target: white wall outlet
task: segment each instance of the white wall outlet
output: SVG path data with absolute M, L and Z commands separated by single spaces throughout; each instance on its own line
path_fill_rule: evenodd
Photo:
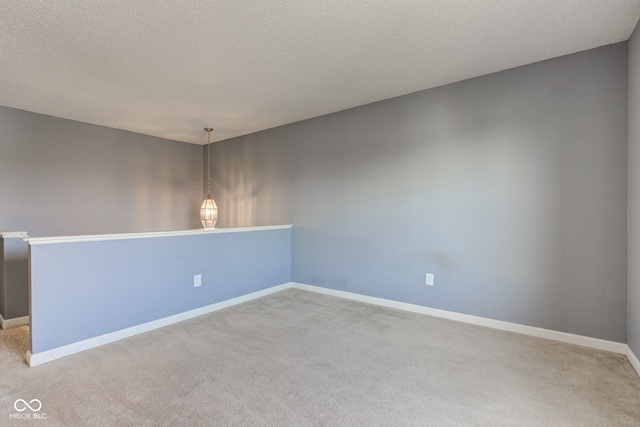
M 201 286 L 202 282 L 201 274 L 196 274 L 198 275 L 194 275 L 194 287 L 198 287 Z
M 434 274 L 428 273 L 426 273 L 426 277 L 425 284 L 429 286 L 434 286 Z

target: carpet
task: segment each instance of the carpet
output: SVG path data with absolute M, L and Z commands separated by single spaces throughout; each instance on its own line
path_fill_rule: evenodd
M 390 309 L 294 289 L 288 290 L 32 368 L 24 363 L 27 327 L 0 331 L 0 425 L 83 426 L 541 426 L 640 426 L 640 380 L 624 356 L 612 353 Z M 27 408 L 21 414 L 46 416 L 39 419 L 15 419 L 17 399 L 41 401 L 41 409 L 35 413 Z

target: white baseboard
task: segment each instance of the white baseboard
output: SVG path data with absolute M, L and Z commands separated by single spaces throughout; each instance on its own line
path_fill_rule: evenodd
M 299 289 L 338 297 L 371 304 L 413 312 L 456 321 L 543 338 L 626 355 L 634 369 L 640 376 L 640 361 L 627 344 L 518 324 L 475 316 L 374 297 L 298 283 L 290 282 L 263 290 L 171 316 L 121 330 L 33 355 L 29 350 L 26 355 L 27 364 L 32 367 L 70 355 L 136 335 L 246 302 L 291 288 Z M 25 319 L 28 325 L 28 317 L 5 321 L 0 317 L 3 323 Z
M 626 355 L 630 363 L 635 370 L 638 375 L 640 376 L 640 361 L 637 356 L 636 356 L 628 345 L 626 347 L 626 351 L 625 355 Z
M 624 343 L 610 341 L 562 332 L 524 325 L 469 315 L 412 304 L 352 293 L 298 283 L 292 283 L 293 288 L 339 297 L 361 302 L 418 313 L 451 320 L 532 336 L 611 352 L 628 355 L 628 346 Z
M 25 316 L 17 318 L 9 319 L 4 319 L 1 314 L 0 317 L 0 329 L 7 329 L 15 327 L 29 324 L 29 316 Z
M 26 354 L 26 360 L 29 366 L 32 367 L 83 351 L 124 339 L 136 335 L 203 315 L 262 297 L 287 289 L 291 287 L 292 283 L 287 283 L 266 289 L 203 307 L 131 327 L 53 349 L 34 354 L 29 351 Z

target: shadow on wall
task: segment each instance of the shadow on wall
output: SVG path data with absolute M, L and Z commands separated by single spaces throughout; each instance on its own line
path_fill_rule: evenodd
M 242 137 L 212 145 L 211 159 L 212 163 L 211 178 L 211 191 L 219 209 L 219 218 L 218 227 L 236 227 L 290 224 L 292 220 L 289 162 L 286 156 L 287 150 L 282 147 L 274 147 L 274 142 L 261 144 L 262 140 L 257 142 L 247 138 Z M 264 132 L 253 138 L 269 138 L 269 132 Z M 275 144 L 286 144 L 278 140 Z M 205 189 L 206 187 L 206 170 L 205 172 Z
M 254 158 L 246 145 L 242 145 L 240 152 L 235 153 L 229 150 L 224 150 L 224 158 L 222 162 L 224 166 L 216 168 L 216 178 L 214 182 L 218 184 L 214 193 L 214 200 L 219 195 L 222 200 L 217 201 L 221 212 L 221 218 L 227 226 L 236 227 L 251 226 L 256 224 L 258 219 L 257 198 L 263 187 L 258 180 Z

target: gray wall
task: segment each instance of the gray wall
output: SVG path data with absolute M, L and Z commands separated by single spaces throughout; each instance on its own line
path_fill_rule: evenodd
M 293 281 L 621 342 L 626 340 L 627 45 L 622 43 L 522 67 L 282 127 L 213 145 L 214 167 L 224 174 L 228 188 L 218 194 L 223 226 L 258 224 L 255 211 L 270 210 L 272 223 L 287 223 L 291 217 L 277 209 L 290 204 L 293 209 Z M 236 198 L 231 173 L 251 183 Z M 289 181 L 285 172 L 291 170 L 291 196 L 274 186 Z M 248 215 L 224 215 L 238 209 L 237 200 L 250 207 Z M 424 285 L 426 272 L 435 273 L 435 287 Z M 224 171 L 224 159 L 239 159 L 232 170 Z
M 296 128 L 296 124 L 278 129 L 283 138 L 271 138 L 272 132 L 262 132 L 233 139 L 233 142 L 217 143 L 211 145 L 211 186 L 212 196 L 219 207 L 219 219 L 216 228 L 293 224 L 292 187 L 292 154 L 290 144 L 296 134 L 292 131 Z M 204 146 L 204 164 L 203 183 L 206 196 L 207 180 L 207 147 Z
M 627 328 L 628 344 L 635 354 L 640 357 L 640 265 L 638 261 L 640 257 L 640 30 L 637 26 L 629 42 L 629 85 L 628 108 L 628 165 L 629 169 L 628 192 L 628 260 L 628 296 L 627 300 L 628 320 Z
M 95 234 L 187 229 L 200 227 L 198 210 L 202 199 L 202 147 L 23 111 L 0 106 L 0 229 L 26 231 L 32 236 Z M 27 253 L 15 245 L 22 242 L 11 242 L 11 246 L 5 246 L 5 284 L 2 313 L 5 320 L 28 314 Z
M 202 147 L 23 111 L 0 106 L 0 229 L 27 231 L 32 236 L 93 234 L 185 229 L 199 227 L 198 211 L 202 196 Z
M 4 239 L 0 236 L 0 314 L 3 318 L 7 319 L 6 306 L 6 289 L 5 280 L 6 275 L 4 259 Z
M 29 315 L 28 280 L 28 245 L 19 238 L 6 238 L 0 237 L 0 314 L 6 320 L 18 318 Z

